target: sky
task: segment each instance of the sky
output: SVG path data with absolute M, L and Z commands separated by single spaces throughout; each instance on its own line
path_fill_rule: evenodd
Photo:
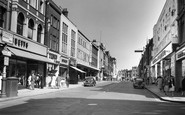
M 86 37 L 90 40 L 96 39 L 97 41 L 101 41 L 105 46 L 107 51 L 110 51 L 110 55 L 116 58 L 117 64 L 117 70 L 126 69 L 132 69 L 133 66 L 138 66 L 139 62 L 141 58 L 141 53 L 135 53 L 134 50 L 142 50 L 147 43 L 147 39 L 151 39 L 153 36 L 153 28 L 155 24 L 156 24 L 166 0 L 53 0 L 57 5 L 63 8 L 67 8 L 69 13 L 68 17 Z

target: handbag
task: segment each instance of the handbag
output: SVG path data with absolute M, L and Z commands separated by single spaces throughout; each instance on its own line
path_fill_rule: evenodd
M 174 87 L 173 83 L 169 90 L 170 91 L 174 91 L 175 89 L 175 85 Z

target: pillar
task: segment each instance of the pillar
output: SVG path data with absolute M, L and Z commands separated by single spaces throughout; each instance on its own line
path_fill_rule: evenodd
M 18 14 L 16 6 L 13 5 L 12 8 L 12 12 L 11 23 L 10 30 L 16 33 L 17 31 L 17 20 Z

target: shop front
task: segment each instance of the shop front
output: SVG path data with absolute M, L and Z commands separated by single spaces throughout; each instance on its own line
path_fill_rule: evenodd
M 62 78 L 66 78 L 67 77 L 67 73 L 68 69 L 69 59 L 67 57 L 63 56 L 61 56 L 60 59 L 59 72 L 59 76 Z
M 77 82 L 81 80 L 79 79 L 83 79 L 84 76 L 85 78 L 86 71 L 82 70 L 81 69 L 83 68 L 79 68 L 77 67 L 77 63 L 76 59 L 72 58 L 70 58 L 69 63 L 69 72 L 70 82 L 71 84 L 75 84 L 79 83 Z
M 168 46 L 167 44 L 167 47 L 162 50 L 157 56 L 155 56 L 151 62 L 151 70 L 152 68 L 151 72 L 153 73 L 151 73 L 152 77 L 155 77 L 151 79 L 153 79 L 153 80 L 157 78 L 158 76 L 162 76 L 162 77 L 171 75 L 171 63 L 172 59 L 171 58 L 173 54 L 172 53 L 172 47 L 171 42 Z
M 85 65 L 81 64 L 83 63 L 79 63 L 78 62 L 77 67 L 81 70 L 85 72 L 79 72 L 78 75 L 80 80 L 84 80 L 85 78 L 86 77 L 91 76 L 95 78 L 95 80 L 98 80 L 98 74 L 99 70 L 97 68 Z
M 47 48 L 46 46 L 36 42 L 32 40 L 26 39 L 25 38 L 18 35 L 3 31 L 2 34 L 2 38 L 0 50 L 0 62 L 2 62 L 0 65 L 0 70 L 1 74 L 3 72 L 5 76 L 3 77 L 8 78 L 9 78 L 13 77 L 18 78 L 18 89 L 26 88 L 28 85 L 28 77 L 32 71 L 33 72 L 36 73 L 34 74 L 40 77 L 40 81 L 38 87 L 42 87 L 41 88 L 45 86 L 45 80 L 46 74 L 45 76 L 46 70 L 46 63 L 52 63 L 47 57 Z M 7 57 L 9 58 L 5 58 L 6 56 L 1 52 L 4 50 L 6 50 L 11 53 L 11 56 Z M 3 64 L 4 62 L 8 62 L 8 64 Z M 4 71 L 5 69 L 5 73 Z
M 179 68 L 177 69 L 176 70 L 176 90 L 180 90 L 181 86 L 182 88 L 182 83 L 181 83 L 183 78 L 185 77 L 185 47 L 184 47 L 180 49 L 176 52 L 176 68 Z

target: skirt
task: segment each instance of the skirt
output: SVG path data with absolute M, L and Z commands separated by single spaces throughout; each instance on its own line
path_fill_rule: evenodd
M 169 86 L 167 85 L 164 86 L 164 91 L 169 91 Z
M 175 91 L 175 87 L 173 86 L 169 88 L 169 91 Z

